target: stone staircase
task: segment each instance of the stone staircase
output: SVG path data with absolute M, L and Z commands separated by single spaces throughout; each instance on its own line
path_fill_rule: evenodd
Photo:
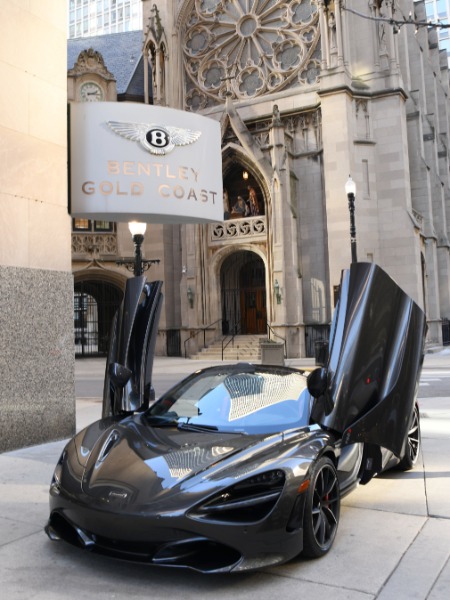
M 236 335 L 224 350 L 223 360 L 234 360 L 246 362 L 261 362 L 261 357 L 260 340 L 267 338 L 263 335 Z M 222 360 L 222 340 L 218 340 L 189 358 L 196 360 L 205 360 L 218 361 Z

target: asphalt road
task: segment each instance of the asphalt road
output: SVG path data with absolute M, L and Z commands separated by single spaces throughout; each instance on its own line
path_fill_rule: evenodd
M 442 366 L 425 366 L 422 371 L 419 390 L 419 398 L 440 397 L 444 397 L 450 395 L 450 368 Z M 450 353 L 449 355 L 449 363 L 450 361 Z
M 450 395 L 450 347 L 447 354 L 444 349 L 444 354 L 431 354 L 426 356 L 421 378 L 419 392 L 419 398 L 437 397 Z M 103 393 L 103 385 L 105 365 L 105 359 L 101 358 L 76 359 L 75 393 L 77 398 L 101 398 Z M 195 360 L 169 359 L 156 357 L 154 367 L 154 385 L 157 396 L 159 396 L 186 375 L 209 364 Z M 314 366 L 314 359 L 299 359 L 294 361 L 288 361 L 295 365 Z

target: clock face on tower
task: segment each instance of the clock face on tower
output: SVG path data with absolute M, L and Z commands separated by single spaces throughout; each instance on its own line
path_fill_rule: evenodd
M 81 85 L 80 90 L 80 98 L 82 102 L 103 101 L 103 92 L 100 86 L 93 82 L 86 82 Z

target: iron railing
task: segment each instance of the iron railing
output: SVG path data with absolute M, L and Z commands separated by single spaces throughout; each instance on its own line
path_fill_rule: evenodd
M 269 340 L 271 339 L 271 335 L 274 337 L 278 338 L 283 341 L 282 342 L 284 346 L 284 355 L 285 359 L 287 356 L 287 346 L 286 339 L 280 335 L 275 332 L 269 323 L 267 323 L 267 335 Z
M 315 357 L 316 353 L 316 343 L 323 343 L 329 341 L 330 328 L 330 324 L 317 324 L 313 325 L 305 325 L 305 339 L 306 357 Z
M 450 320 L 448 319 L 442 319 L 442 335 L 443 345 L 450 345 Z
M 241 331 L 241 327 L 240 322 L 234 325 L 234 332 L 231 334 L 227 335 L 222 338 L 222 362 L 224 359 L 224 354 L 225 350 L 231 342 L 233 342 L 236 335 L 238 335 Z M 226 338 L 231 338 L 226 343 L 224 342 L 228 339 Z
M 186 359 L 187 357 L 187 344 L 192 340 L 196 338 L 199 334 L 203 332 L 203 348 L 207 347 L 206 346 L 206 332 L 214 327 L 218 323 L 222 323 L 223 320 L 220 318 L 205 327 L 199 329 L 199 330 L 184 341 L 184 355 Z

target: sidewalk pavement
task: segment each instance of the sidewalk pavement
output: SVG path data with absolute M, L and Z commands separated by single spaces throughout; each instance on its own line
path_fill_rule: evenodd
M 337 600 L 448 600 L 450 584 L 450 388 L 445 396 L 421 399 L 422 455 L 417 468 L 409 473 L 390 472 L 359 488 L 343 500 L 338 536 L 330 553 L 322 559 L 309 561 L 299 558 L 287 564 L 253 573 L 236 575 L 203 575 L 181 569 L 168 569 L 131 564 L 89 554 L 63 543 L 50 542 L 42 530 L 48 516 L 48 489 L 54 466 L 65 444 L 64 440 L 0 454 L 0 576 L 2 597 L 12 600 L 119 599 L 126 598 L 159 600 L 167 598 L 189 600 L 210 593 L 217 600 L 256 597 L 261 600 L 281 597 L 285 600 L 302 598 L 316 600 L 331 597 Z M 104 362 L 95 359 L 77 365 L 77 430 L 100 416 Z M 156 357 L 154 367 L 158 395 L 175 380 L 205 365 L 197 361 Z M 450 378 L 450 349 L 426 355 L 425 369 L 439 369 L 440 376 Z M 288 361 L 298 367 L 300 361 Z

